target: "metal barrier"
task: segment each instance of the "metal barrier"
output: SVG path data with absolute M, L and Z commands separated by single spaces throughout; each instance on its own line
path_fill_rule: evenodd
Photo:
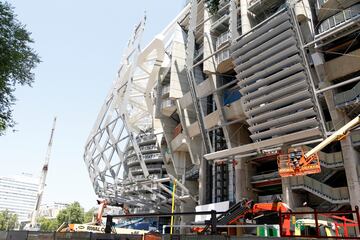
M 145 239 L 143 235 L 123 234 L 105 234 L 101 233 L 81 232 L 66 232 L 62 233 L 54 232 L 42 232 L 20 231 L 4 231 L 0 233 L 0 240 L 69 240 L 67 239 L 74 240 L 141 240 Z
M 314 238 L 337 239 L 360 239 L 360 222 L 359 209 L 356 205 L 355 210 L 343 211 L 316 211 L 318 210 L 299 212 L 279 212 L 280 228 L 281 237 L 300 238 Z M 284 225 L 284 219 L 291 219 L 287 222 L 289 226 Z M 285 233 L 284 228 L 290 229 L 289 233 Z
M 223 213 L 224 214 L 228 213 L 229 209 L 227 212 L 218 212 L 214 210 L 210 210 L 212 211 L 192 212 L 185 212 L 163 213 L 154 213 L 140 214 L 118 215 L 108 215 L 103 217 L 106 217 L 106 222 L 105 233 L 110 233 L 113 225 L 113 218 L 135 218 L 140 217 L 144 218 L 161 217 L 182 216 L 189 216 L 189 215 L 193 216 L 198 215 L 210 215 L 210 220 L 206 221 L 205 222 L 205 223 L 210 229 L 211 234 L 214 235 L 217 233 L 218 217 L 218 215 L 223 216 Z

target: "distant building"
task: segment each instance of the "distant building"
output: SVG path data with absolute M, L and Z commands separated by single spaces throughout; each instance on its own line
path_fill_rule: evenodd
M 29 174 L 21 174 L 23 175 L 18 175 L 6 177 L 0 177 L 0 212 L 7 209 L 11 212 L 17 214 L 19 222 L 26 221 L 34 209 L 36 202 L 36 198 L 38 190 L 39 180 L 40 179 L 36 178 Z
M 69 205 L 65 203 L 54 202 L 49 204 L 44 204 L 40 206 L 39 218 L 40 217 L 44 217 L 50 219 L 52 219 L 56 218 L 59 212 L 64 209 Z

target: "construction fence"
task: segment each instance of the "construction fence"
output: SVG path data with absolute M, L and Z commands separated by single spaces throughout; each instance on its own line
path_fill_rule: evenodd
M 71 233 L 42 232 L 15 231 L 0 231 L 0 240 L 66 240 L 70 239 L 75 240 L 143 240 L 145 236 L 141 235 L 112 234 L 94 233 L 88 233 L 84 232 L 78 233 L 75 232 Z M 167 234 L 165 235 L 161 235 L 161 240 L 226 240 L 249 239 L 263 239 L 265 238 L 260 237 L 250 236 L 236 236 L 214 235 L 171 235 Z M 285 238 L 269 237 L 265 239 L 291 239 L 292 238 Z
M 114 234 L 105 234 L 101 233 L 81 232 L 66 233 L 50 232 L 43 232 L 21 231 L 0 231 L 0 240 L 67 240 L 71 239 L 76 240 L 143 240 L 143 235 L 133 235 L 120 234 L 122 235 Z

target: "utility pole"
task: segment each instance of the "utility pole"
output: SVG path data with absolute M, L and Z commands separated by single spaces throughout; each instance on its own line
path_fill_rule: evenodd
M 43 164 L 40 180 L 39 189 L 37 195 L 36 203 L 35 208 L 32 214 L 31 223 L 30 228 L 36 228 L 36 221 L 38 216 L 42 198 L 45 186 L 46 176 L 47 176 L 48 168 L 51 152 L 52 145 L 56 122 L 56 117 L 54 117 L 53 124 L 47 150 L 45 158 L 44 166 Z

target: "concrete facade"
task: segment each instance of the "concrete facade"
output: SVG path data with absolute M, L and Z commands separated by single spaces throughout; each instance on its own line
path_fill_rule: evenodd
M 319 153 L 322 172 L 318 174 L 283 179 L 278 175 L 277 156 L 293 146 L 300 146 L 308 150 L 359 113 L 360 86 L 357 78 L 360 74 L 359 56 L 360 42 L 360 1 L 337 1 L 233 0 L 221 0 L 217 14 L 211 16 L 203 1 L 192 0 L 183 10 L 166 31 L 174 33 L 164 49 L 166 56 L 158 65 L 158 71 L 148 93 L 154 96 L 146 107 L 151 120 L 149 125 L 162 158 L 165 178 L 171 174 L 183 187 L 183 198 L 179 193 L 178 210 L 189 211 L 197 205 L 226 201 L 232 204 L 244 198 L 251 198 L 257 201 L 269 201 L 280 197 L 294 209 L 305 206 L 321 210 L 331 210 L 353 208 L 360 203 L 359 166 L 359 132 L 355 129 L 346 139 L 331 144 Z M 149 179 L 144 173 L 140 179 Z M 189 195 L 189 200 L 185 200 L 184 195 Z M 115 201 L 125 201 L 119 197 Z M 105 195 L 111 191 L 103 190 Z

